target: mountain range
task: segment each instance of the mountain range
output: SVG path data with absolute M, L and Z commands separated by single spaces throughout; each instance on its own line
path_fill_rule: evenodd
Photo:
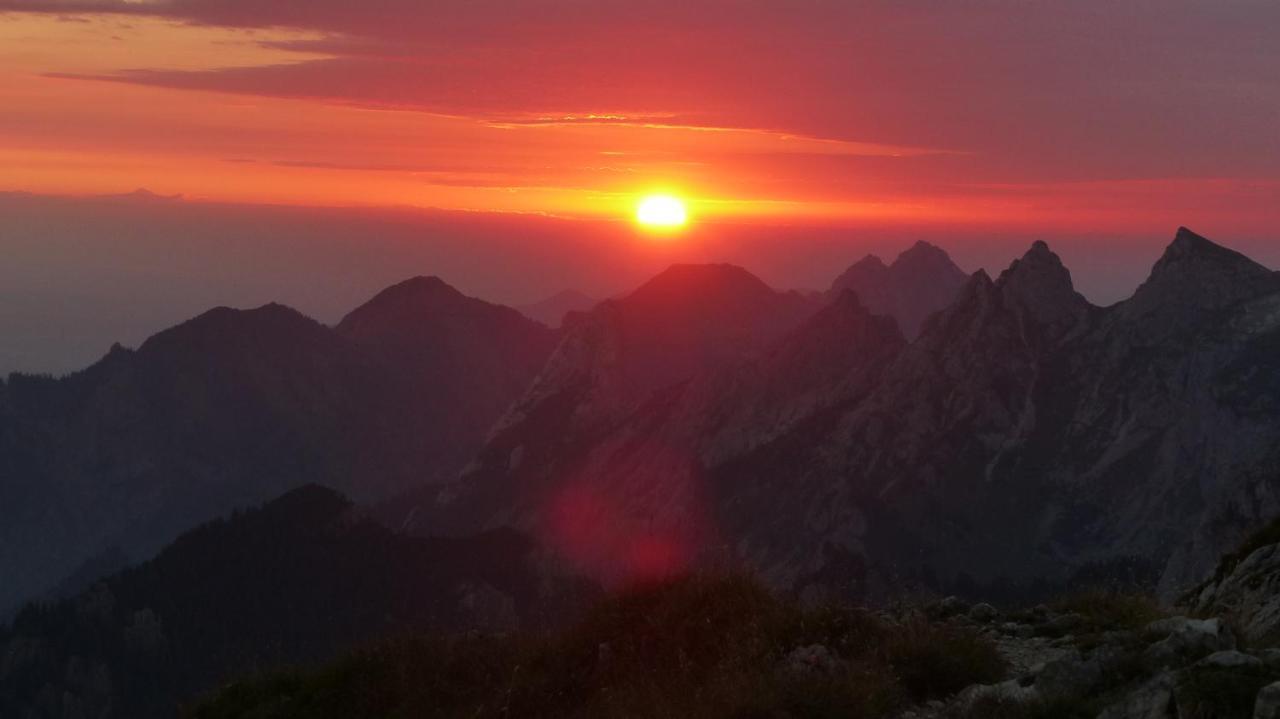
M 455 536 L 515 527 L 605 583 L 713 564 L 749 566 L 778 588 L 878 599 L 920 589 L 981 594 L 1029 594 L 1086 576 L 1123 575 L 1171 594 L 1200 580 L 1224 549 L 1277 512 L 1280 417 L 1280 280 L 1274 272 L 1182 228 L 1144 283 L 1126 302 L 1097 308 L 1075 291 L 1069 271 L 1041 241 L 997 276 L 963 273 L 940 248 L 918 243 L 888 265 L 872 256 L 855 263 L 822 294 L 780 291 L 732 265 L 675 265 L 629 293 L 569 314 L 555 331 L 513 310 L 464 296 L 437 278 L 416 278 L 388 288 L 330 328 L 278 304 L 244 311 L 219 308 L 154 336 L 134 351 L 117 347 L 89 369 L 63 378 L 12 375 L 0 388 L 0 607 L 45 594 L 72 595 L 101 572 L 148 557 L 186 528 L 312 482 L 339 489 L 396 531 Z
M 743 563 L 781 588 L 885 599 L 909 588 L 1010 595 L 1032 593 L 1083 577 L 1117 575 L 1156 584 L 1167 596 L 1195 582 L 1249 529 L 1276 514 L 1280 442 L 1280 276 L 1250 260 L 1182 228 L 1132 298 L 1107 308 L 1093 306 L 1074 290 L 1070 273 L 1045 243 L 1037 242 L 994 280 L 982 270 L 968 277 L 950 301 L 921 290 L 944 306 L 924 320 L 914 340 L 900 330 L 921 313 L 915 308 L 895 323 L 860 301 L 859 282 L 869 282 L 878 303 L 912 294 L 878 289 L 891 270 L 946 256 L 918 245 L 887 270 L 866 259 L 842 277 L 824 309 L 750 284 L 737 269 L 713 266 L 674 268 L 631 297 L 602 305 L 571 327 L 532 388 L 512 408 L 461 480 L 424 496 L 416 516 L 418 531 L 464 531 L 510 525 L 531 532 L 608 581 L 635 573 L 722 562 Z M 674 306 L 697 312 L 684 342 L 667 340 Z M 915 274 L 936 287 L 932 271 Z
M 144 560 L 180 532 L 235 508 L 260 502 L 307 483 L 323 483 L 367 503 L 427 482 L 452 479 L 482 444 L 490 426 L 526 388 L 557 342 L 557 333 L 510 309 L 465 296 L 435 278 L 419 277 L 389 288 L 346 316 L 336 327 L 327 327 L 279 304 L 244 311 L 220 307 L 154 336 L 134 351 L 117 346 L 89 369 L 61 378 L 13 375 L 0 385 L 0 566 L 0 611 L 46 590 L 105 551 Z

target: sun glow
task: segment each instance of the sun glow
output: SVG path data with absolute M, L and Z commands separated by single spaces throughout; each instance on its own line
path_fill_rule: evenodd
M 680 227 L 687 223 L 688 217 L 686 209 L 682 199 L 669 195 L 651 195 L 642 199 L 636 208 L 636 221 L 643 226 L 659 229 L 672 229 Z

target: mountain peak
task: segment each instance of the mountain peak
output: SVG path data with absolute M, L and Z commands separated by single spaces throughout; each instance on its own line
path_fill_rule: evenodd
M 1071 275 L 1057 254 L 1052 251 L 1046 242 L 1037 239 L 1020 259 L 1014 261 L 1000 276 L 996 283 L 1006 302 L 1027 313 L 1041 324 L 1073 324 L 1090 308 L 1090 304 L 1075 291 Z
M 1213 264 L 1223 268 L 1255 275 L 1272 274 L 1269 270 L 1253 261 L 1244 255 L 1217 244 L 1185 227 L 1179 227 L 1175 237 L 1153 269 L 1153 275 L 1166 271 L 1175 266 L 1190 263 Z
M 416 276 L 386 288 L 345 316 L 337 326 L 338 331 L 349 336 L 381 333 L 389 327 L 415 322 L 426 316 L 481 302 L 463 294 L 436 276 Z
M 886 266 L 876 255 L 869 255 L 851 266 L 834 281 L 827 296 L 835 297 L 845 290 L 853 290 L 862 304 L 873 313 L 894 317 L 906 337 L 915 338 L 928 317 L 951 304 L 967 281 L 967 275 L 956 266 L 944 249 L 920 240 L 899 255 L 891 266 Z
M 902 252 L 895 261 L 893 265 L 907 264 L 907 265 L 920 263 L 934 265 L 942 265 L 955 267 L 948 253 L 942 248 L 922 240 L 917 242 L 908 249 Z
M 650 279 L 622 300 L 625 305 L 633 306 L 677 304 L 715 298 L 726 300 L 743 300 L 750 301 L 774 297 L 777 293 L 759 278 L 743 268 L 732 264 L 721 263 L 717 264 L 675 264 Z M 697 307 L 686 307 L 693 311 Z
M 1149 277 L 1123 306 L 1125 315 L 1145 315 L 1165 307 L 1217 309 L 1263 294 L 1280 291 L 1280 277 L 1242 254 L 1217 244 L 1184 227 L 1180 227 L 1172 241 L 1154 266 Z

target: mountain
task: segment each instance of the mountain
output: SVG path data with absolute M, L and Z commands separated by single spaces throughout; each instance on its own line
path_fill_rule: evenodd
M 0 572 L 0 609 L 52 588 L 88 559 L 113 545 L 135 559 L 146 557 L 183 530 L 241 504 L 260 501 L 307 482 L 324 482 L 365 501 L 389 496 L 408 487 L 452 478 L 481 445 L 491 424 L 527 386 L 556 342 L 555 333 L 511 310 L 463 296 L 440 281 L 420 278 L 389 288 L 331 329 L 279 304 L 241 311 L 221 307 L 153 336 L 135 351 L 116 347 L 96 365 L 61 379 L 14 375 L 0 388 Z
M 674 265 L 622 298 L 605 301 L 586 314 L 576 316 L 563 332 L 565 336 L 530 389 L 500 421 L 463 480 L 443 490 L 430 489 L 417 494 L 416 526 L 432 532 L 465 525 L 496 526 L 513 518 L 516 507 L 526 502 L 540 503 L 576 459 L 576 448 L 592 446 L 645 403 L 694 377 L 736 364 L 764 349 L 811 317 L 821 306 L 798 293 L 776 291 L 745 270 L 731 265 Z M 454 503 L 453 492 L 462 490 L 469 498 Z
M 873 313 L 895 318 L 907 339 L 914 339 L 928 317 L 951 304 L 968 278 L 953 262 L 944 250 L 922 241 L 900 254 L 893 264 L 886 266 L 878 256 L 870 255 L 851 266 L 832 282 L 828 295 L 834 297 L 846 290 L 852 290 Z
M 619 568 L 743 562 L 784 588 L 885 598 L 916 588 L 1004 596 L 1034 596 L 1083 576 L 1124 575 L 1158 585 L 1166 597 L 1193 583 L 1250 528 L 1280 511 L 1280 365 L 1280 276 L 1183 228 L 1133 298 L 1107 308 L 1094 307 L 1075 291 L 1070 273 L 1046 244 L 1039 241 L 994 280 L 981 271 L 967 279 L 950 304 L 926 321 L 910 344 L 846 294 L 801 330 L 798 326 L 733 361 L 687 368 L 686 380 L 626 401 L 601 401 L 613 372 L 627 364 L 599 315 L 568 336 L 555 356 L 575 371 L 549 369 L 504 422 L 461 481 L 434 496 L 436 511 L 452 518 L 422 525 L 456 531 L 509 524 L 530 530 L 607 580 Z
M 571 312 L 585 312 L 596 305 L 598 301 L 580 292 L 573 290 L 564 290 L 542 300 L 529 304 L 516 307 L 520 312 L 531 319 L 553 328 L 559 328 L 566 315 Z
M 23 610 L 9 628 L 0 631 L 0 714 L 7 716 L 173 716 L 175 706 L 242 674 L 284 665 L 316 662 L 390 634 L 401 635 L 430 630 L 545 628 L 568 616 L 595 594 L 589 585 L 547 572 L 530 540 L 508 530 L 454 540 L 415 539 L 394 534 L 361 514 L 340 493 L 309 484 L 257 508 L 215 521 L 185 533 L 150 561 L 103 579 L 75 598 Z

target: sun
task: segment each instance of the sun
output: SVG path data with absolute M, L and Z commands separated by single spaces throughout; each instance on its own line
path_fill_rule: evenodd
M 636 222 L 646 227 L 658 229 L 672 229 L 684 226 L 688 220 L 688 214 L 683 201 L 676 196 L 657 194 L 644 197 L 637 206 L 636 213 Z

